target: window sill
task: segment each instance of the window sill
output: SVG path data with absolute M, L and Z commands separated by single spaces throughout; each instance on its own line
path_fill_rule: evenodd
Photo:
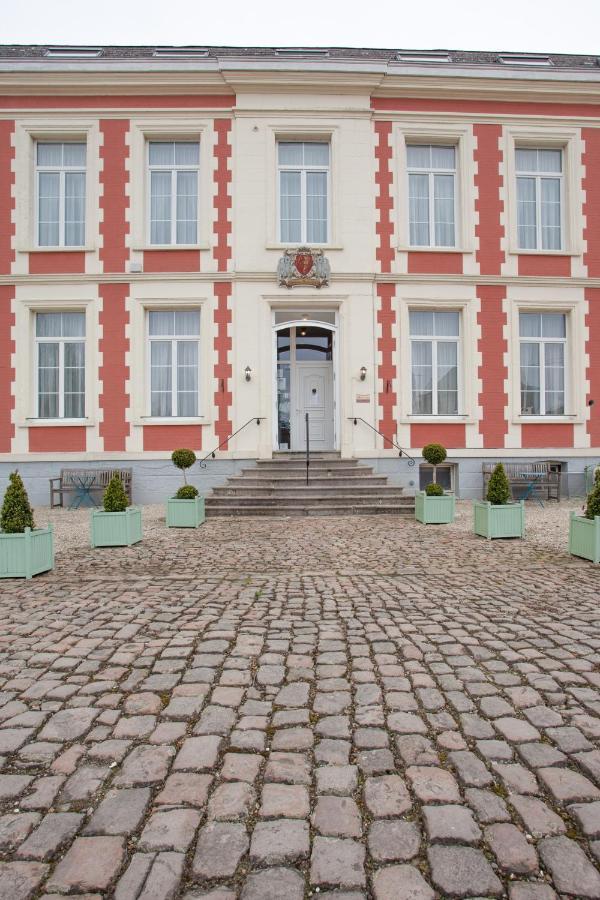
M 336 244 L 332 243 L 322 244 L 315 243 L 311 244 L 293 243 L 284 243 L 275 242 L 265 244 L 265 249 L 270 250 L 284 250 L 299 249 L 302 247 L 308 247 L 312 250 L 321 250 L 325 251 L 334 250 L 343 250 L 344 246 L 341 244 Z
M 75 426 L 82 427 L 94 427 L 95 421 L 89 418 L 79 419 L 73 419 L 59 418 L 55 419 L 31 417 L 21 421 L 17 424 L 22 428 L 27 427 L 71 427 Z
M 144 252 L 159 251 L 178 251 L 201 250 L 206 250 L 210 249 L 210 244 L 207 242 L 200 242 L 202 243 L 188 244 L 170 244 L 162 245 L 136 244 L 130 248 L 134 251 Z
M 431 247 L 399 245 L 397 248 L 399 252 L 422 253 L 439 253 L 467 254 L 474 252 L 471 249 L 455 247 L 437 247 L 433 246 Z
M 471 424 L 475 422 L 475 418 L 467 414 L 460 414 L 452 416 L 442 415 L 410 415 L 398 418 L 402 424 L 421 424 L 425 423 L 429 424 L 433 423 L 438 424 Z
M 96 251 L 96 247 L 91 245 L 86 245 L 82 246 L 71 246 L 67 247 L 63 246 L 53 246 L 41 247 L 37 246 L 29 247 L 23 247 L 19 248 L 19 252 L 36 253 L 80 253 L 84 252 L 88 253 Z
M 561 416 L 539 415 L 517 416 L 512 419 L 513 423 L 518 424 L 567 424 L 580 423 L 585 421 L 580 415 L 574 414 L 561 415 Z
M 582 255 L 582 251 L 578 250 L 524 250 L 512 248 L 508 251 L 510 255 L 517 256 L 532 256 L 563 257 L 567 256 L 574 257 L 578 257 Z
M 139 426 L 191 425 L 204 425 L 209 424 L 209 419 L 203 416 L 195 417 L 147 417 L 141 416 L 132 419 L 131 424 Z

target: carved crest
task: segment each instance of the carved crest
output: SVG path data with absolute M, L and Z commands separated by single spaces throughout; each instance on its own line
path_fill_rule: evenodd
M 289 288 L 298 285 L 311 285 L 319 288 L 329 283 L 330 275 L 330 265 L 322 250 L 312 250 L 307 247 L 301 247 L 295 250 L 291 249 L 285 251 L 278 264 L 277 273 L 279 285 Z

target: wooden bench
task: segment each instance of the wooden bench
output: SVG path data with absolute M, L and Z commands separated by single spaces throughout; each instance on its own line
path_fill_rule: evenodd
M 561 472 L 556 465 L 548 461 L 541 461 L 530 463 L 503 463 L 504 468 L 510 485 L 513 499 L 521 499 L 525 496 L 560 501 L 561 493 Z M 485 498 L 490 477 L 497 463 L 483 463 L 483 494 Z M 515 497 L 515 487 L 521 488 Z
M 132 487 L 132 469 L 106 469 L 61 469 L 60 476 L 50 478 L 50 507 L 63 506 L 65 493 L 75 493 L 79 487 L 77 479 L 89 477 L 93 475 L 94 479 L 90 491 L 104 492 L 113 476 L 118 475 L 122 482 L 130 503 L 132 499 L 131 493 Z M 58 498 L 58 502 L 54 501 Z

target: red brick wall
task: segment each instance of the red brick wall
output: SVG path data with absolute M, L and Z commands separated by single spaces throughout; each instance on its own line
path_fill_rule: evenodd
M 214 123 L 216 138 L 214 153 L 216 168 L 213 176 L 216 186 L 216 191 L 213 203 L 216 211 L 216 216 L 213 229 L 214 233 L 214 239 L 213 256 L 217 264 L 218 272 L 226 271 L 232 255 L 230 244 L 230 237 L 232 229 L 230 214 L 232 203 L 230 192 L 230 186 L 232 175 L 230 168 L 230 160 L 232 152 L 229 136 L 232 125 L 231 119 L 216 119 Z
M 29 447 L 29 452 L 86 452 L 86 426 L 44 426 L 42 427 L 32 427 L 28 429 Z
M 479 220 L 475 230 L 479 245 L 476 255 L 481 274 L 490 275 L 501 275 L 501 267 L 505 257 L 501 247 L 501 242 L 504 232 L 500 217 L 503 209 L 500 192 L 502 185 L 500 170 L 502 155 L 499 145 L 503 127 L 493 124 L 479 124 L 474 126 L 476 145 L 474 157 L 477 168 L 474 181 L 478 192 L 475 207 Z
M 387 273 L 391 272 L 395 252 L 392 244 L 393 238 L 393 226 L 391 216 L 393 207 L 391 161 L 392 157 L 391 138 L 392 123 L 387 121 L 378 121 L 374 123 L 377 141 L 375 149 L 376 167 L 375 181 L 376 185 L 375 207 L 378 218 L 375 229 L 379 239 L 379 245 L 376 251 L 376 258 L 379 263 L 381 273 Z
M 379 306 L 377 313 L 377 321 L 379 332 L 377 343 L 377 348 L 379 353 L 378 378 L 380 385 L 378 400 L 380 418 L 378 424 L 379 431 L 387 437 L 396 440 L 396 429 L 395 410 L 397 398 L 394 388 L 394 380 L 396 376 L 396 366 L 392 355 L 396 352 L 396 316 L 393 306 L 393 299 L 395 295 L 395 286 L 391 284 L 378 284 L 377 291 Z M 384 449 L 389 449 L 393 446 L 388 439 L 384 443 Z
M 129 254 L 126 245 L 126 238 L 129 232 L 129 225 L 126 220 L 126 211 L 129 206 L 129 199 L 126 194 L 128 179 L 126 161 L 129 156 L 129 149 L 126 142 L 126 137 L 129 131 L 129 121 L 120 119 L 102 119 L 99 124 L 103 142 L 99 152 L 103 167 L 100 174 L 101 192 L 100 205 L 103 215 L 100 230 L 102 245 L 99 255 L 106 273 L 125 273 Z
M 15 126 L 14 120 L 0 120 L 0 274 L 10 274 L 15 257 L 12 245 L 15 230 L 12 220 L 12 216 L 14 208 L 14 200 L 12 194 L 14 182 L 14 174 L 12 170 L 12 162 L 14 158 L 14 149 L 12 142 Z
M 12 413 L 14 406 L 13 385 L 15 374 L 12 364 L 11 355 L 15 350 L 15 346 L 11 336 L 11 330 L 14 325 L 15 319 L 12 307 L 15 295 L 14 286 L 0 286 L 0 452 L 7 453 L 11 452 L 11 443 L 15 433 L 12 421 Z
M 433 423 L 420 423 L 411 425 L 411 437 L 410 444 L 412 448 L 419 449 L 429 443 L 440 443 L 447 448 L 464 448 L 466 445 L 465 424 L 461 423 Z
M 129 289 L 127 284 L 109 283 L 100 286 L 100 295 L 102 306 L 100 314 L 100 324 L 102 328 L 102 336 L 99 342 L 99 349 L 103 356 L 103 363 L 99 370 L 99 379 L 101 383 L 99 405 L 102 412 L 102 420 L 99 429 L 105 451 L 124 451 L 129 430 L 126 414 L 129 406 L 129 396 L 126 390 L 126 382 L 129 377 L 129 369 L 126 363 L 126 354 L 129 349 L 129 341 L 126 335 L 126 327 L 129 321 L 129 315 L 126 309 L 126 299 Z
M 482 409 L 482 417 L 479 423 L 479 431 L 483 438 L 483 446 L 490 449 L 504 447 L 508 426 L 505 416 L 505 410 L 508 400 L 504 383 L 508 375 L 504 360 L 504 354 L 507 349 L 507 343 L 503 336 L 503 329 L 506 324 L 506 316 L 502 307 L 502 302 L 506 295 L 505 286 L 489 285 L 478 285 L 477 292 L 481 306 L 477 320 L 481 330 L 481 336 L 478 342 L 478 349 L 481 354 L 482 362 L 477 374 L 482 386 L 478 401 Z
M 217 409 L 217 418 L 215 422 L 215 435 L 218 443 L 224 442 L 223 450 L 228 448 L 226 440 L 232 432 L 232 422 L 230 418 L 232 399 L 230 384 L 232 369 L 230 358 L 232 343 L 229 327 L 232 321 L 232 312 L 228 303 L 232 290 L 231 282 L 219 282 L 214 285 L 214 290 L 217 303 L 214 315 L 214 319 L 217 329 L 214 345 L 216 356 L 214 371 L 215 386 L 214 403 Z
M 143 446 L 145 451 L 164 451 L 171 452 L 176 449 L 184 447 L 194 450 L 202 450 L 202 425 L 170 425 L 161 425 L 143 426 Z

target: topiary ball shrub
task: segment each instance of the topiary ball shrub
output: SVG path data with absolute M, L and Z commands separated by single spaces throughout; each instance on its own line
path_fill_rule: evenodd
M 427 496 L 441 496 L 444 494 L 444 490 L 442 486 L 434 482 L 428 484 L 425 488 L 425 492 Z
M 596 516 L 600 516 L 600 479 L 596 473 L 596 475 L 593 488 L 588 495 L 585 510 L 585 517 L 593 520 Z
M 436 466 L 444 462 L 447 456 L 447 451 L 441 444 L 431 443 L 424 446 L 422 450 L 422 456 L 431 466 Z
M 511 498 L 511 494 L 509 482 L 504 467 L 502 463 L 498 463 L 495 467 L 489 481 L 486 498 L 492 505 L 504 505 L 508 504 Z
M 178 489 L 175 495 L 175 499 L 182 500 L 193 500 L 198 496 L 199 492 L 195 486 L 186 484 Z
M 186 469 L 190 468 L 196 461 L 196 455 L 193 450 L 182 448 L 173 451 L 171 458 L 174 465 L 182 471 L 185 485 L 187 484 Z
M 0 516 L 0 530 L 5 533 L 23 533 L 28 526 L 32 531 L 35 527 L 33 513 L 25 487 L 19 473 L 15 471 L 9 475 L 9 484 L 6 491 Z
M 111 479 L 103 497 L 103 504 L 105 512 L 122 512 L 126 510 L 129 505 L 129 500 L 119 475 L 114 475 Z

